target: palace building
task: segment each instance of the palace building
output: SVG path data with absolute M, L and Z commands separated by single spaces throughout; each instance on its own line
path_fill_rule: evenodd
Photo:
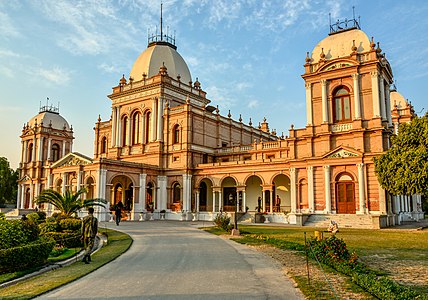
M 55 107 L 47 105 L 23 127 L 21 138 L 22 148 L 18 200 L 18 209 L 35 208 L 34 200 L 44 189 L 51 188 L 63 192 L 67 189 L 75 191 L 87 187 L 86 198 L 105 198 L 112 206 L 122 201 L 128 219 L 141 220 L 164 217 L 173 220 L 211 220 L 220 212 L 238 212 L 241 222 L 255 222 L 260 211 L 269 222 L 322 226 L 332 218 L 344 226 L 355 227 L 380 228 L 423 217 L 420 196 L 391 196 L 380 187 L 374 169 L 373 157 L 380 155 L 389 148 L 390 136 L 397 132 L 398 124 L 410 121 L 414 114 L 413 107 L 393 88 L 393 73 L 389 63 L 379 46 L 361 30 L 356 19 L 331 26 L 331 32 L 306 55 L 303 77 L 306 94 L 306 107 L 307 125 L 303 128 L 290 128 L 287 136 L 278 137 L 265 120 L 258 126 L 243 123 L 241 116 L 237 121 L 229 115 L 221 115 L 217 106 L 211 103 L 197 78 L 193 79 L 185 60 L 177 51 L 174 38 L 163 34 L 150 36 L 147 47 L 136 60 L 128 78 L 122 77 L 109 96 L 112 104 L 112 111 L 110 120 L 98 120 L 95 125 L 94 154 L 90 157 L 72 151 L 73 130 Z M 96 211 L 100 220 L 109 220 L 111 216 L 108 207 Z M 50 213 L 51 207 L 40 207 Z

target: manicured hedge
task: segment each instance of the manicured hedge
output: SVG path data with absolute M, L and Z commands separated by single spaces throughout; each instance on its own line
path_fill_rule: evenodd
M 5 249 L 29 243 L 38 239 L 39 235 L 39 227 L 31 221 L 13 220 L 0 220 L 0 249 Z
M 54 240 L 43 237 L 39 239 L 26 244 L 15 247 L 10 247 L 6 249 L 0 249 L 0 272 L 12 272 L 21 270 L 25 269 L 29 267 L 35 267 L 40 266 L 46 263 L 47 259 L 55 244 Z
M 74 248 L 83 246 L 82 242 L 80 238 L 81 237 L 80 233 L 72 232 L 48 232 L 43 234 L 43 236 L 50 238 L 51 238 L 56 241 L 56 246 L 68 248 Z

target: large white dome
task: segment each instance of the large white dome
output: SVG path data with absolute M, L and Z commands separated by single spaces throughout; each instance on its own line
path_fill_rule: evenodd
M 50 123 L 51 124 L 53 129 L 62 130 L 66 129 L 65 130 L 69 131 L 70 127 L 68 123 L 59 113 L 47 111 L 45 111 L 41 112 L 32 118 L 31 119 L 28 123 L 29 127 L 34 127 L 35 124 L 40 125 L 43 121 L 43 126 L 48 128 Z
M 181 77 L 181 81 L 187 84 L 192 81 L 189 69 L 186 63 L 179 53 L 174 48 L 174 46 L 166 42 L 156 42 L 150 44 L 146 50 L 142 52 L 135 62 L 131 71 L 130 75 L 135 81 L 139 81 L 143 79 L 143 72 L 149 78 L 159 73 L 159 68 L 164 64 L 167 69 L 168 75 L 173 78 L 176 79 L 178 75 Z
M 340 32 L 330 35 L 317 44 L 313 50 L 312 55 L 312 59 L 317 62 L 320 59 L 322 51 L 323 51 L 327 60 L 332 59 L 343 57 L 347 57 L 351 54 L 354 43 L 357 48 L 357 53 L 365 52 L 370 50 L 370 45 L 371 43 L 368 37 L 362 30 L 356 29 Z

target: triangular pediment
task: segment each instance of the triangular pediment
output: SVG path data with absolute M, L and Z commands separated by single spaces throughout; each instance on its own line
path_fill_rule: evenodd
M 18 180 L 18 182 L 23 182 L 31 180 L 31 179 L 27 173 L 25 176 Z
M 328 62 L 319 68 L 318 72 L 328 71 L 335 70 L 356 65 L 356 61 L 349 59 L 339 59 L 341 60 L 336 60 L 329 62 Z
M 340 158 L 357 157 L 362 155 L 362 152 L 359 151 L 350 147 L 342 146 L 340 146 L 327 153 L 322 157 L 325 158 Z
M 51 168 L 55 168 L 62 167 L 70 166 L 85 165 L 90 164 L 94 161 L 92 159 L 86 156 L 76 152 L 73 152 L 66 155 L 51 165 Z

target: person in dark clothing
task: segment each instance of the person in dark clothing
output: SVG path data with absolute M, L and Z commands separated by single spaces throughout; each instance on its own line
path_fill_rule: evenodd
M 81 233 L 82 237 L 81 237 L 84 243 L 84 247 L 85 251 L 82 260 L 84 263 L 89 264 L 91 260 L 90 254 L 91 254 L 94 244 L 95 238 L 97 234 L 98 225 L 98 221 L 96 217 L 94 217 L 93 212 L 94 214 L 94 209 L 93 207 L 89 207 L 88 212 L 88 216 L 84 217 L 82 221 Z
M 118 227 L 121 220 L 122 214 L 122 210 L 120 206 L 118 204 L 115 211 L 116 223 L 116 224 Z

